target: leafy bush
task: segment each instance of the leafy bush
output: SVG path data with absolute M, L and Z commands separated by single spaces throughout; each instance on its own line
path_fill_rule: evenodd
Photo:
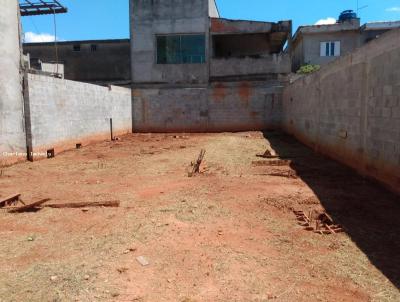
M 299 70 L 296 72 L 299 74 L 310 74 L 319 70 L 320 69 L 320 65 L 307 64 L 302 66 L 301 66 Z

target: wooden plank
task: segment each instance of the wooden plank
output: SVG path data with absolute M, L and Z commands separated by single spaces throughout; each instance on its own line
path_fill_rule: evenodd
M 325 227 L 333 234 L 337 233 L 327 224 L 324 224 Z
M 19 192 L 18 194 L 14 194 L 0 200 L 0 207 L 9 206 L 7 205 L 15 204 L 19 199 L 21 195 Z
M 252 161 L 252 165 L 257 166 L 288 166 L 292 164 L 292 161 L 290 160 L 286 160 L 279 159 L 275 160 L 266 160 Z
M 94 207 L 119 207 L 120 205 L 120 201 L 105 201 L 103 202 L 78 202 L 74 203 L 54 204 L 47 204 L 42 207 L 57 208 L 75 208 Z
M 327 220 L 332 224 L 334 223 L 332 217 L 328 214 L 325 212 L 323 213 Z
M 19 213 L 31 211 L 36 209 L 37 210 L 41 205 L 50 200 L 52 199 L 48 198 L 47 199 L 43 199 L 36 202 L 13 209 L 10 210 L 9 213 Z

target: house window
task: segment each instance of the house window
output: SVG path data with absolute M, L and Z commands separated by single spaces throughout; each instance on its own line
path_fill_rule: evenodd
M 164 35 L 162 36 L 156 36 L 157 50 L 157 64 L 196 64 L 205 63 L 205 35 Z
M 326 42 L 321 42 L 320 45 L 320 56 L 323 57 L 336 57 L 340 56 L 341 50 L 341 42 L 339 41 L 330 41 Z
M 75 44 L 77 45 L 73 45 L 73 50 L 74 52 L 78 52 L 81 51 L 81 45 L 79 44 Z
M 91 52 L 96 52 L 97 50 L 97 45 L 95 44 L 91 44 L 90 48 Z

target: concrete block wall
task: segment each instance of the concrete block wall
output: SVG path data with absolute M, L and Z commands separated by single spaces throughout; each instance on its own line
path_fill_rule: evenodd
M 236 76 L 262 75 L 265 74 L 289 74 L 291 71 L 291 62 L 289 54 L 275 54 L 262 58 L 257 58 L 257 59 L 248 57 L 246 58 L 212 58 L 210 66 L 210 76 L 213 77 Z
M 395 191 L 400 192 L 400 35 L 400 30 L 393 30 L 352 53 L 322 68 L 319 72 L 299 79 L 284 89 L 282 109 L 282 124 L 285 130 L 294 135 L 301 141 L 326 154 L 352 167 L 361 173 L 372 177 L 382 182 Z
M 29 115 L 26 119 L 30 121 L 30 143 L 33 153 L 40 153 L 39 157 L 48 150 L 54 148 L 56 153 L 68 149 L 75 148 L 77 143 L 86 143 L 111 138 L 110 129 L 110 118 L 113 122 L 113 131 L 115 135 L 132 132 L 131 89 L 112 86 L 106 87 L 60 79 L 34 74 L 28 74 L 28 83 L 29 99 L 25 102 L 29 102 Z
M 17 0 L 3 0 L 1 4 L 0 15 L 0 112 L 0 166 L 10 164 L 25 158 L 24 152 L 26 153 L 24 117 L 24 105 L 22 93 L 22 77 L 20 73 L 21 57 L 20 48 L 19 25 L 19 8 Z
M 210 87 L 200 88 L 134 89 L 133 117 L 134 131 L 143 132 L 210 132 L 233 131 L 263 130 L 269 128 L 276 128 L 280 126 L 281 112 L 281 99 L 282 87 L 278 86 L 264 87 L 263 83 L 248 82 L 226 83 L 213 83 Z

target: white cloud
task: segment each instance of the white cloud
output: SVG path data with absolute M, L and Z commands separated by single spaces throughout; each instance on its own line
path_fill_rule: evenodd
M 26 43 L 34 43 L 47 42 L 51 42 L 55 41 L 55 36 L 47 33 L 43 33 L 37 34 L 33 32 L 26 32 L 24 36 L 24 39 Z
M 389 12 L 400 12 L 400 7 L 390 7 L 392 8 L 387 8 L 386 11 Z
M 329 17 L 325 19 L 321 19 L 316 22 L 315 25 L 321 25 L 334 24 L 336 23 L 336 19 L 332 17 Z

